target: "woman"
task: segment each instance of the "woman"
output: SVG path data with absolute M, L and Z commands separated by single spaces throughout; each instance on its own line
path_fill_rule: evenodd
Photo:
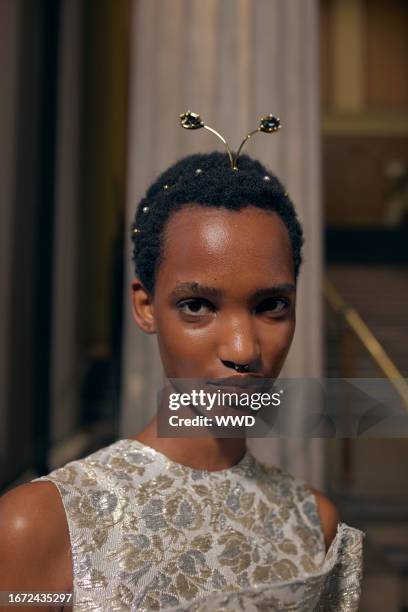
M 159 437 L 155 418 L 145 430 L 8 493 L 1 501 L 0 590 L 74 591 L 76 610 L 314 610 L 357 610 L 360 589 L 362 532 L 340 523 L 337 510 L 326 497 L 276 467 L 264 467 L 247 452 L 244 437 Z M 238 171 L 233 171 L 225 154 L 216 153 L 186 157 L 165 171 L 150 188 L 138 207 L 132 231 L 136 275 L 132 285 L 133 315 L 138 326 L 148 334 L 156 334 L 165 373 L 168 379 L 191 379 L 252 381 L 256 378 L 275 379 L 282 368 L 295 331 L 296 283 L 301 262 L 302 231 L 292 204 L 279 181 L 258 162 L 246 156 L 240 158 Z

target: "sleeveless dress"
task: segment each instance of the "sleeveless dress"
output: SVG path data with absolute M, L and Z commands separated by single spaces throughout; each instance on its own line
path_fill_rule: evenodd
M 361 588 L 363 532 L 341 522 L 327 555 L 315 499 L 307 484 L 276 467 L 267 467 L 259 462 L 247 451 L 239 463 L 228 469 L 212 472 L 190 468 L 171 461 L 162 454 L 136 440 L 122 439 L 80 460 L 74 461 L 35 481 L 52 481 L 59 490 L 68 523 L 73 561 L 73 585 L 74 611 L 136 611 L 157 610 L 185 612 L 326 611 L 357 611 Z

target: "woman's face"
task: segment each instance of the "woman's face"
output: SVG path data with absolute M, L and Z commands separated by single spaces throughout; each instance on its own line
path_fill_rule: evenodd
M 191 378 L 208 379 L 227 378 L 235 374 L 233 364 L 248 365 L 248 371 L 264 378 L 274 378 L 278 376 L 291 344 L 295 328 L 295 279 L 292 249 L 286 227 L 277 214 L 250 206 L 238 211 L 231 211 L 221 208 L 206 208 L 194 204 L 183 208 L 172 215 L 167 224 L 164 240 L 163 260 L 157 274 L 154 296 L 151 300 L 136 281 L 133 286 L 134 309 L 136 321 L 146 331 L 157 334 L 160 352 L 166 376 L 170 378 Z

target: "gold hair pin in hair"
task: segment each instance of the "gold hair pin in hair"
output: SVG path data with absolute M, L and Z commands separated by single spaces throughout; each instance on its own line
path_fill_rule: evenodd
M 229 157 L 232 170 L 236 171 L 238 170 L 237 161 L 242 150 L 245 144 L 254 134 L 259 132 L 270 133 L 277 132 L 281 127 L 280 119 L 271 114 L 261 118 L 258 127 L 247 135 L 241 143 L 235 156 L 235 158 L 226 140 L 215 130 L 209 126 L 205 125 L 204 121 L 201 119 L 200 115 L 189 110 L 180 115 L 180 123 L 183 128 L 193 130 L 204 128 L 212 132 L 223 142 Z

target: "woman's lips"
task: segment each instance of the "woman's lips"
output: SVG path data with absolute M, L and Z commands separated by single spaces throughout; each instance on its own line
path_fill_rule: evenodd
M 258 375 L 243 375 L 239 376 L 234 376 L 226 378 L 222 378 L 206 380 L 204 384 L 224 388 L 226 387 L 234 389 L 246 389 L 255 390 L 270 388 L 273 386 L 274 379 L 264 378 Z

